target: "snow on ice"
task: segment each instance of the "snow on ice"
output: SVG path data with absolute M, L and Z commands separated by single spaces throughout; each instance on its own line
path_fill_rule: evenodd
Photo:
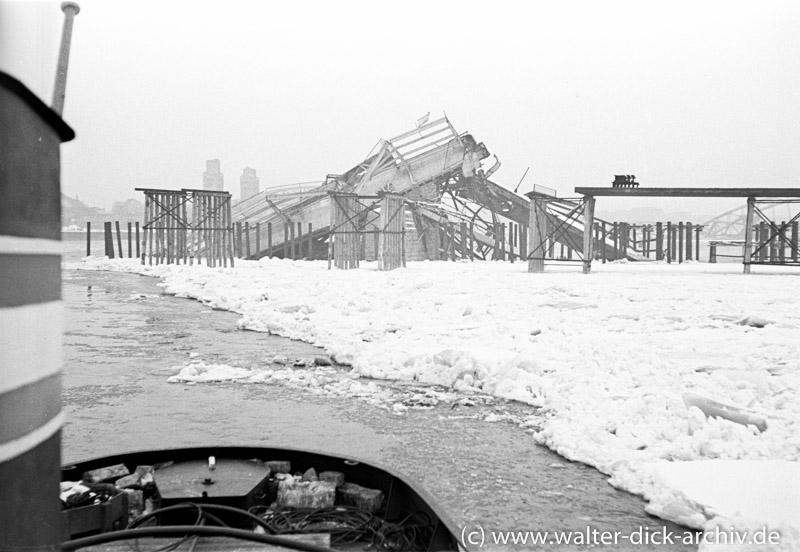
M 238 261 L 235 269 L 167 265 L 144 266 L 133 260 L 89 257 L 78 266 L 83 269 L 132 271 L 161 278 L 164 292 L 242 314 L 240 328 L 287 336 L 323 347 L 340 363 L 349 364 L 356 375 L 445 386 L 461 394 L 487 394 L 533 406 L 524 427 L 535 427 L 534 439 L 568 459 L 588 463 L 610 476 L 612 485 L 645 496 L 651 513 L 698 528 L 725 526 L 754 530 L 766 524 L 782 533 L 781 550 L 800 546 L 799 468 L 800 444 L 800 273 L 769 271 L 744 277 L 738 264 L 595 263 L 593 275 L 585 276 L 573 267 L 555 267 L 542 274 L 527 274 L 525 264 L 421 262 L 393 272 L 379 272 L 369 262 L 356 271 L 327 270 L 326 263 L 282 260 Z M 176 381 L 299 379 L 296 370 L 247 371 L 229 366 L 206 365 L 196 360 L 170 379 Z M 376 392 L 353 380 L 336 380 L 324 367 L 314 367 L 307 375 L 330 390 L 343 393 Z M 739 422 L 713 416 L 721 409 Z M 719 408 L 704 413 L 704 401 Z

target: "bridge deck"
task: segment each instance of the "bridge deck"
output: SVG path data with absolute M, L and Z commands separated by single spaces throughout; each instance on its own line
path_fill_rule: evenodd
M 576 187 L 574 192 L 587 196 L 650 197 L 758 197 L 785 198 L 800 198 L 800 188 L 671 188 L 637 188 L 589 187 Z

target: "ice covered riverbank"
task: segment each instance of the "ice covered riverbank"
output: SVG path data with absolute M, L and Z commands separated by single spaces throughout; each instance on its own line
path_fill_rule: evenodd
M 327 271 L 324 263 L 280 261 L 237 262 L 237 269 L 140 265 L 136 261 L 89 258 L 79 268 L 138 272 L 162 278 L 165 292 L 195 298 L 215 307 L 242 313 L 241 328 L 271 332 L 317 344 L 364 376 L 439 383 L 464 393 L 477 391 L 527 403 L 533 407 L 527 423 L 536 440 L 570 459 L 586 462 L 609 474 L 614 485 L 647 497 L 652 513 L 698 527 L 721 525 L 755 529 L 765 524 L 783 533 L 783 545 L 790 549 L 790 527 L 800 527 L 797 461 L 800 454 L 800 315 L 797 273 L 741 276 L 737 265 L 604 265 L 588 277 L 573 269 L 528 275 L 523 265 L 498 263 L 412 263 L 408 269 L 385 273 L 374 270 Z M 736 406 L 767 422 L 766 431 L 724 420 L 706 418 L 698 409 L 685 407 L 684 395 L 690 393 Z M 191 365 L 181 373 L 186 380 L 212 377 L 208 369 Z M 707 467 L 714 465 L 711 489 L 698 485 L 697 477 L 708 483 Z M 264 378 L 264 374 L 235 374 L 231 378 Z M 726 476 L 736 474 L 733 489 Z M 773 476 L 786 483 L 771 486 Z

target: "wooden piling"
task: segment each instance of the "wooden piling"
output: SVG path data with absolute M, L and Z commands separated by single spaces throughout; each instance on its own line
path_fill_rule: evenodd
M 115 224 L 117 239 L 119 255 L 119 259 L 124 257 L 123 252 L 121 236 L 120 224 L 119 221 L 115 221 Z
M 152 226 L 153 216 L 155 207 L 152 200 L 150 203 L 150 208 L 148 213 L 148 217 L 146 221 L 147 227 L 146 226 L 145 239 L 148 240 L 147 248 L 143 243 L 143 249 L 147 250 L 149 266 L 153 264 L 153 248 L 155 239 L 154 238 L 154 230 Z M 151 198 L 150 193 L 146 197 Z
M 656 222 L 656 245 L 655 243 L 656 250 L 656 260 L 664 260 L 664 236 L 663 227 L 661 222 Z
M 685 260 L 689 261 L 693 260 L 693 226 L 691 222 L 687 222 L 685 229 L 685 237 L 686 241 L 685 246 Z
M 86 256 L 91 256 L 91 222 L 87 221 L 86 227 L 87 235 Z
M 238 221 L 234 223 L 235 233 L 235 238 L 234 245 L 235 253 L 237 257 L 242 258 L 243 254 L 242 241 L 243 243 L 242 230 L 242 221 Z
M 673 225 L 669 220 L 666 224 L 666 242 L 667 262 L 670 263 L 672 262 L 675 256 L 674 252 Z
M 267 249 L 269 257 L 272 257 L 272 248 L 273 244 L 272 231 L 272 223 L 268 221 L 267 226 Z
M 234 264 L 233 241 L 232 215 L 231 206 L 231 196 L 229 195 L 225 199 L 226 205 L 224 213 L 225 221 L 225 225 L 229 238 L 228 242 L 229 246 L 229 256 L 231 268 L 234 268 Z
M 141 253 L 140 246 L 140 225 L 138 221 L 136 221 L 135 224 L 135 234 L 136 254 L 136 258 L 139 258 Z
M 695 260 L 700 261 L 700 234 L 703 226 L 694 226 L 695 234 Z
M 246 221 L 244 226 L 245 238 L 245 245 L 246 257 L 244 258 L 250 259 L 251 255 L 250 227 L 249 222 L 250 221 Z
M 531 252 L 528 257 L 528 273 L 539 273 L 544 272 L 544 260 L 546 248 L 546 206 L 543 200 L 535 197 L 531 197 L 529 219 L 529 231 L 530 235 L 529 244 L 529 248 Z
M 288 222 L 284 222 L 283 243 L 283 258 L 288 260 L 289 256 L 289 226 L 290 226 Z
M 622 259 L 626 259 L 628 255 L 629 243 L 629 235 L 630 227 L 628 223 L 622 222 L 620 225 L 620 244 Z
M 127 226 L 127 231 L 128 253 L 128 258 L 132 258 L 133 254 L 132 241 L 132 223 L 128 221 Z
M 500 223 L 497 228 L 499 235 L 499 260 L 504 261 L 506 260 L 506 227 L 505 223 Z
M 790 239 L 792 254 L 792 262 L 798 262 L 799 252 L 800 246 L 798 243 L 798 234 L 799 226 L 797 221 L 792 223 L 791 230 L 791 241 Z
M 303 259 L 302 247 L 303 243 L 302 234 L 302 222 L 297 222 L 297 252 L 296 259 Z
M 112 227 L 112 223 L 110 222 L 104 222 L 104 235 L 105 255 L 110 259 L 115 258 L 113 243 Z
M 515 259 L 515 226 L 516 226 L 513 222 L 509 222 L 508 227 L 508 257 L 510 262 L 514 263 Z
M 307 260 L 314 260 L 313 245 L 313 224 L 308 222 L 307 246 Z
M 257 258 L 260 258 L 261 254 L 260 237 L 260 222 L 256 222 L 255 242 L 256 254 Z
M 200 252 L 198 232 L 197 226 L 200 220 L 199 209 L 197 203 L 197 198 L 192 203 L 192 219 L 191 217 L 192 224 L 190 230 L 190 244 L 191 250 L 188 264 L 193 265 L 196 259 L 199 265 L 200 263 Z
M 592 196 L 586 196 L 584 207 L 584 219 L 583 252 L 584 256 L 583 263 L 583 273 L 587 274 L 591 273 L 591 265 L 593 258 L 593 242 L 594 214 L 596 198 Z
M 750 274 L 751 266 L 753 231 L 753 220 L 755 201 L 755 197 L 748 197 L 747 202 L 747 206 L 745 226 L 745 239 L 743 265 L 743 270 L 744 274 Z

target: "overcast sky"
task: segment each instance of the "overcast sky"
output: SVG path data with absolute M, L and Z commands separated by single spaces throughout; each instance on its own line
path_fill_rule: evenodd
M 75 20 L 64 117 L 77 133 L 77 139 L 63 147 L 63 191 L 92 205 L 109 208 L 112 201 L 141 196 L 134 187 L 174 188 L 201 187 L 206 159 L 220 158 L 227 189 L 237 196 L 243 167 L 254 167 L 263 187 L 324 179 L 327 173 L 341 173 L 362 161 L 378 140 L 408 131 L 422 114 L 447 115 L 458 132 L 469 131 L 503 162 L 493 179 L 513 190 L 528 166 L 532 167 L 519 191 L 529 191 L 534 183 L 557 189 L 561 196 L 571 195 L 575 186 L 609 186 L 615 174 L 635 174 L 642 186 L 800 186 L 800 1 L 630 2 L 471 2 L 467 1 L 325 2 L 197 2 L 80 0 L 81 12 Z M 710 214 L 732 204 L 704 200 L 694 210 Z M 616 207 L 641 206 L 655 202 L 674 210 L 680 201 L 647 199 Z M 58 32 L 63 17 L 56 2 L 46 2 L 55 13 Z M 602 198 L 598 210 L 612 200 Z

